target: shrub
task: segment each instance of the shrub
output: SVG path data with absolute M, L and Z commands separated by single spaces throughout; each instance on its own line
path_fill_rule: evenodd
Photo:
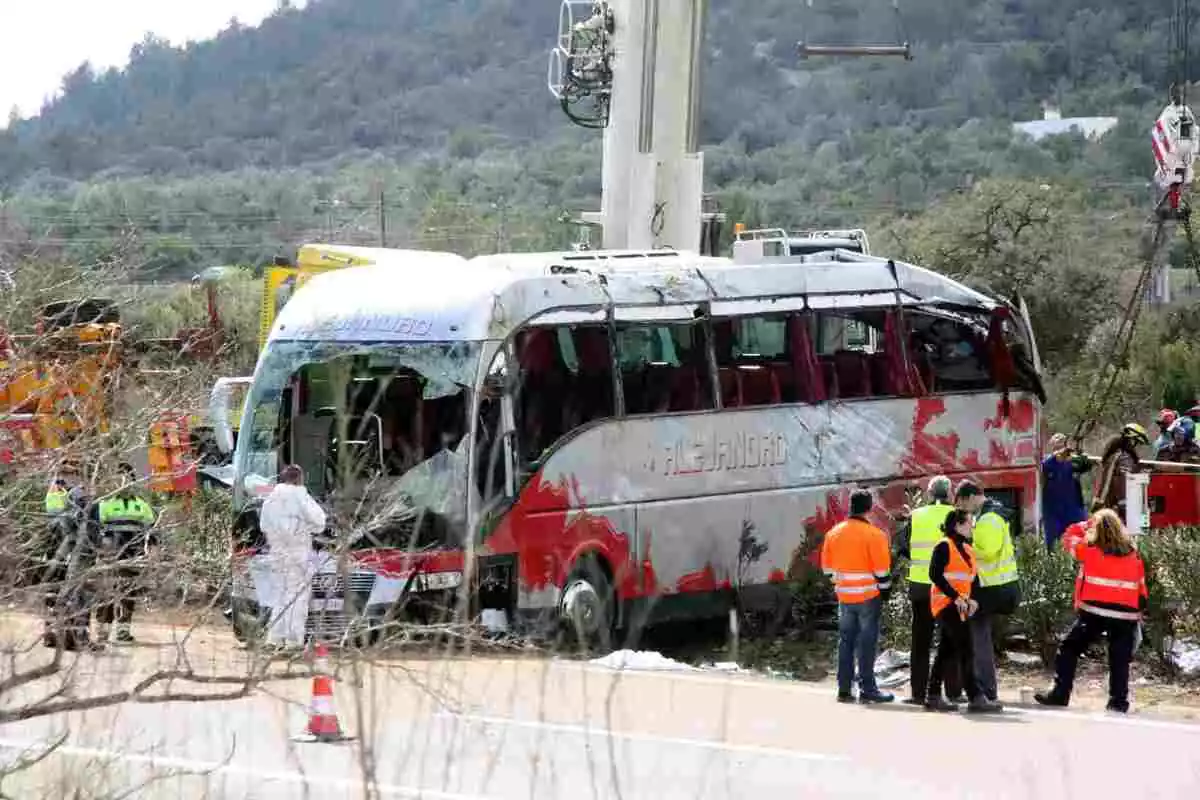
M 227 491 L 203 488 L 193 498 L 189 508 L 173 506 L 164 515 L 161 534 L 164 550 L 160 569 L 171 571 L 172 579 L 160 585 L 170 587 L 175 596 L 169 599 L 206 604 L 220 600 L 227 589 L 230 558 L 230 532 L 233 515 L 231 496 Z
M 882 609 L 881 636 L 884 646 L 908 651 L 911 647 L 912 607 L 908 592 L 907 578 L 898 575 L 893 581 L 893 588 Z
M 1145 620 L 1145 638 L 1147 646 L 1158 656 L 1164 666 L 1170 666 L 1167 655 L 1175 638 L 1200 638 L 1200 528 L 1191 527 L 1156 531 L 1140 539 L 1139 549 L 1146 564 L 1149 604 Z
M 1060 634 L 1068 628 L 1074 618 L 1074 581 L 1077 569 L 1073 558 L 1058 546 L 1049 551 L 1040 536 L 1024 535 L 1015 540 L 1022 595 L 1022 602 L 1010 620 L 1010 632 L 1024 633 L 1046 665 L 1052 663 L 1056 652 Z

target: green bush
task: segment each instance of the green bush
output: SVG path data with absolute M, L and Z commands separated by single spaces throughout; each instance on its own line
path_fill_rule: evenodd
M 210 603 L 222 598 L 228 588 L 230 557 L 230 534 L 232 518 L 232 501 L 228 492 L 204 488 L 200 490 L 192 500 L 190 509 L 177 506 L 168 509 L 164 515 L 161 534 L 164 548 L 161 568 L 171 572 L 172 580 L 163 587 L 170 586 L 175 599 L 188 603 Z M 166 596 L 159 599 L 167 602 Z
M 1023 535 L 1015 541 L 1022 594 L 1021 603 L 1010 620 L 1009 632 L 1025 634 L 1045 664 L 1052 664 L 1060 637 L 1070 625 L 1075 616 L 1074 605 L 1074 584 L 1077 568 L 1074 559 L 1059 546 L 1048 551 L 1042 538 L 1034 535 Z
M 898 575 L 894 580 L 892 590 L 882 609 L 881 636 L 884 646 L 908 651 L 911 646 L 912 607 L 908 592 L 907 578 Z M 903 572 L 907 573 L 907 566 Z
M 1200 638 L 1200 528 L 1190 527 L 1156 531 L 1140 539 L 1139 549 L 1146 564 L 1149 599 L 1144 632 L 1146 644 L 1165 666 L 1170 666 L 1167 657 L 1173 638 Z

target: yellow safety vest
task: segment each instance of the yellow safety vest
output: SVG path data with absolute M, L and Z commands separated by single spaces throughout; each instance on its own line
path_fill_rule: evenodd
M 132 498 L 128 500 L 117 498 L 110 498 L 102 501 L 99 505 L 99 520 L 102 525 L 116 527 L 122 526 L 135 528 L 147 526 L 153 524 L 155 520 L 154 514 L 149 505 L 139 498 Z
M 45 512 L 48 514 L 59 514 L 65 512 L 68 504 L 69 494 L 66 490 L 56 489 L 50 489 L 45 496 Z
M 912 512 L 910 523 L 910 563 L 908 577 L 910 583 L 930 585 L 929 568 L 933 549 L 945 536 L 942 529 L 946 518 L 953 509 L 950 505 L 935 503 L 917 508 Z
M 1018 581 L 1018 571 L 1014 547 L 1007 522 L 996 512 L 987 512 L 981 516 L 975 525 L 973 542 L 977 563 L 978 575 L 981 587 L 1000 586 Z

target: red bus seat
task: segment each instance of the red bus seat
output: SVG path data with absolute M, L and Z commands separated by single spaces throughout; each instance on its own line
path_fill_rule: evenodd
M 876 395 L 881 396 L 899 396 L 902 392 L 893 379 L 893 372 L 890 367 L 890 357 L 888 353 L 881 352 L 869 355 L 869 376 Z
M 781 394 L 779 382 L 773 371 L 766 365 L 741 366 L 737 372 L 740 396 L 744 406 L 756 406 L 773 405 L 781 403 Z
M 739 381 L 735 368 L 723 367 L 718 370 L 722 402 L 723 408 L 735 408 L 742 405 L 742 400 Z
M 699 377 L 697 370 L 691 367 L 683 367 L 673 371 L 671 378 L 670 399 L 670 412 L 682 412 L 702 410 L 705 406 L 703 402 Z
M 866 355 L 860 352 L 843 350 L 835 353 L 833 357 L 840 397 L 844 399 L 849 398 L 871 397 L 872 391 L 869 362 Z
M 824 381 L 827 399 L 832 400 L 836 400 L 841 396 L 836 367 L 831 357 L 821 357 L 819 361 L 820 365 L 822 378 Z

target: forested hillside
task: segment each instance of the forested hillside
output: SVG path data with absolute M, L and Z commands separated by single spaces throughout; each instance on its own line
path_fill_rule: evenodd
M 16 124 L 0 145 L 0 182 L 10 185 L 40 170 L 62 177 L 223 171 L 246 166 L 278 168 L 378 150 L 400 158 L 439 151 L 452 141 L 522 145 L 563 134 L 565 126 L 544 89 L 545 55 L 557 28 L 558 0 L 314 0 L 306 10 L 281 12 L 254 29 L 232 27 L 213 40 L 178 49 L 151 38 L 134 48 L 128 69 L 95 74 L 86 64 L 64 78 L 63 95 L 36 119 Z M 901 0 L 897 18 L 889 0 L 816 0 L 811 15 L 798 0 L 711 0 L 704 131 L 707 143 L 734 143 L 752 152 L 786 143 L 807 149 L 835 145 L 840 158 L 871 154 L 875 128 L 912 142 L 917 158 L 929 151 L 919 134 L 956 128 L 971 120 L 1009 121 L 1038 115 L 1040 102 L 1053 97 L 1070 113 L 1118 112 L 1158 102 L 1166 92 L 1169 0 Z M 796 41 L 883 41 L 911 37 L 917 50 L 916 62 L 798 62 Z M 929 167 L 904 159 L 891 172 L 919 179 Z
M 33 119 L 11 121 L 0 137 L 0 265 L 53 259 L 79 265 L 119 261 L 145 280 L 180 279 L 216 262 L 258 266 L 310 239 L 413 246 L 462 252 L 567 247 L 578 233 L 561 219 L 599 204 L 601 135 L 569 126 L 545 88 L 546 55 L 557 31 L 559 0 L 311 0 L 304 9 L 284 8 L 256 29 L 232 25 L 215 39 L 176 49 L 150 37 L 134 49 L 127 69 L 98 74 L 85 64 L 64 78 L 62 94 Z M 801 0 L 710 0 L 703 135 L 707 156 L 706 187 L 732 220 L 769 225 L 852 224 L 868 226 L 876 248 L 1029 297 L 1048 363 L 1087 374 L 1079 355 L 1100 359 L 1101 322 L 1117 316 L 1147 205 L 1152 167 L 1147 134 L 1175 76 L 1170 59 L 1171 0 L 899 0 L 897 15 L 890 0 L 814 0 L 811 12 Z M 1038 118 L 1045 101 L 1072 115 L 1117 115 L 1121 124 L 1097 142 L 1072 134 L 1035 142 L 1013 132 L 1012 122 Z M 912 41 L 916 60 L 799 60 L 799 42 Z M 1129 384 L 1140 404 L 1161 391 L 1152 372 Z

